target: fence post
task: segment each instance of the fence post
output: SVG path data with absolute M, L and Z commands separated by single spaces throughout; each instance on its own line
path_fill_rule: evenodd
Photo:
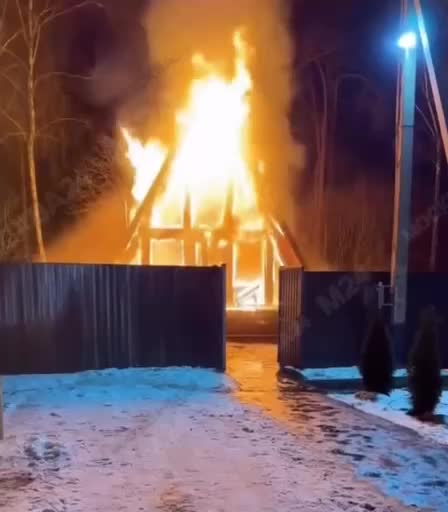
M 221 327 L 222 331 L 222 371 L 225 372 L 227 365 L 227 302 L 228 294 L 227 287 L 229 286 L 229 282 L 227 276 L 229 268 L 225 264 L 218 268 L 221 274 L 222 292 L 222 313 L 223 315 Z
M 377 297 L 378 301 L 377 302 L 378 310 L 381 311 L 385 307 L 392 307 L 394 303 L 390 302 L 386 303 L 385 300 L 385 291 L 387 288 L 390 292 L 392 288 L 392 286 L 390 285 L 386 285 L 382 282 L 379 282 L 376 287 L 377 293 Z

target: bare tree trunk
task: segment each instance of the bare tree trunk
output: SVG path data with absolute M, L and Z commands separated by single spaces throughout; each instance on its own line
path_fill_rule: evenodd
M 324 201 L 325 203 L 325 194 L 327 155 L 328 129 L 328 89 L 326 81 L 325 73 L 320 63 L 317 63 L 317 66 L 321 80 L 322 90 L 323 111 L 321 125 L 321 142 L 317 183 L 317 195 L 318 199 L 317 204 L 317 213 L 319 240 L 319 247 L 320 253 L 325 259 L 327 251 L 327 240 L 325 222 L 326 224 Z
M 317 101 L 315 88 L 312 82 L 311 87 L 312 106 L 313 122 L 315 141 L 315 154 L 314 179 L 313 190 L 314 202 L 314 206 L 317 212 L 318 196 L 318 179 L 320 166 L 321 150 L 321 142 L 320 117 L 318 111 L 318 101 Z
M 28 99 L 29 121 L 26 144 L 27 148 L 28 169 L 29 175 L 33 216 L 37 245 L 39 257 L 42 262 L 46 261 L 46 256 L 42 230 L 37 184 L 36 175 L 35 149 L 36 137 L 37 133 L 36 126 L 35 85 L 34 79 L 35 67 L 35 47 L 34 43 L 35 37 L 33 22 L 34 18 L 34 0 L 28 0 L 28 68 L 27 87 Z
M 21 185 L 22 206 L 23 222 L 23 245 L 25 260 L 29 262 L 31 255 L 30 244 L 29 244 L 28 205 L 27 181 L 27 177 L 23 152 L 23 148 L 21 146 L 20 151 L 20 163 Z
M 337 122 L 339 110 L 339 104 L 340 86 L 346 76 L 340 76 L 333 79 L 333 83 L 330 84 L 329 88 L 328 109 L 332 111 L 328 113 L 327 158 L 327 166 L 326 170 L 327 178 L 331 188 L 331 180 L 334 180 L 336 169 L 336 146 L 337 126 Z
M 437 141 L 436 153 L 436 159 L 435 180 L 434 189 L 433 212 L 432 225 L 431 244 L 430 261 L 429 268 L 433 273 L 436 269 L 438 245 L 438 236 L 439 228 L 440 210 L 439 206 L 440 190 L 441 168 L 441 148 L 440 141 Z
M 35 151 L 36 125 L 36 120 L 34 98 L 33 82 L 32 77 L 28 82 L 29 108 L 29 132 L 27 135 L 27 149 L 28 167 L 30 182 L 31 196 L 34 224 L 38 251 L 41 261 L 45 261 L 46 257 L 42 231 L 36 176 Z

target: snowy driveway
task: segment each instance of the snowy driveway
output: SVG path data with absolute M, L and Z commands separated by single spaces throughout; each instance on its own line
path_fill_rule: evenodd
M 92 373 L 74 376 L 8 379 L 5 397 L 7 404 L 6 427 L 7 439 L 0 447 L 0 509 L 10 512 L 251 512 L 276 512 L 391 511 L 413 510 L 383 496 L 377 485 L 368 480 L 360 481 L 350 453 L 352 448 L 338 443 L 336 406 L 319 402 L 319 407 L 308 401 L 309 417 L 292 424 L 288 402 L 281 397 L 289 390 L 279 390 L 271 371 L 275 367 L 251 359 L 251 350 L 230 347 L 229 371 L 241 384 L 240 391 L 232 392 L 233 382 L 215 373 L 198 370 L 134 371 Z M 319 410 L 323 414 L 321 424 L 326 428 L 316 430 L 315 412 Z M 354 429 L 351 433 L 355 443 L 368 433 Z M 358 415 L 341 406 L 344 413 Z M 350 423 L 351 417 L 347 416 L 344 423 Z M 306 407 L 299 414 L 307 414 Z

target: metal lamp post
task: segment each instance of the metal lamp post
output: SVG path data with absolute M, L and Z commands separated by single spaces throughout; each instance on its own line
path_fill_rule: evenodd
M 411 207 L 413 164 L 414 131 L 416 92 L 417 60 L 417 34 L 415 30 L 415 19 L 413 7 L 409 6 L 407 13 L 406 26 L 407 30 L 401 37 L 398 44 L 403 51 L 400 73 L 398 114 L 397 119 L 397 148 L 395 182 L 394 223 L 394 229 L 392 253 L 391 283 L 393 298 L 393 325 L 399 333 L 406 322 L 407 288 L 409 250 L 411 231 Z

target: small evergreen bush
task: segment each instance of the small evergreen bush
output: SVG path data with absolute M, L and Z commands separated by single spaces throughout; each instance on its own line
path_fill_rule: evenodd
M 433 415 L 435 409 L 440 399 L 442 388 L 441 365 L 437 335 L 437 319 L 434 308 L 428 308 L 421 316 L 420 328 L 409 356 L 408 379 L 409 390 L 411 394 L 411 399 L 412 407 L 410 414 L 416 416 L 424 416 Z
M 381 313 L 377 313 L 374 318 L 369 328 L 368 334 L 364 344 L 361 359 L 360 370 L 363 380 L 364 386 L 366 391 L 374 393 L 389 394 L 392 388 L 394 368 L 391 341 L 386 329 L 384 318 Z

